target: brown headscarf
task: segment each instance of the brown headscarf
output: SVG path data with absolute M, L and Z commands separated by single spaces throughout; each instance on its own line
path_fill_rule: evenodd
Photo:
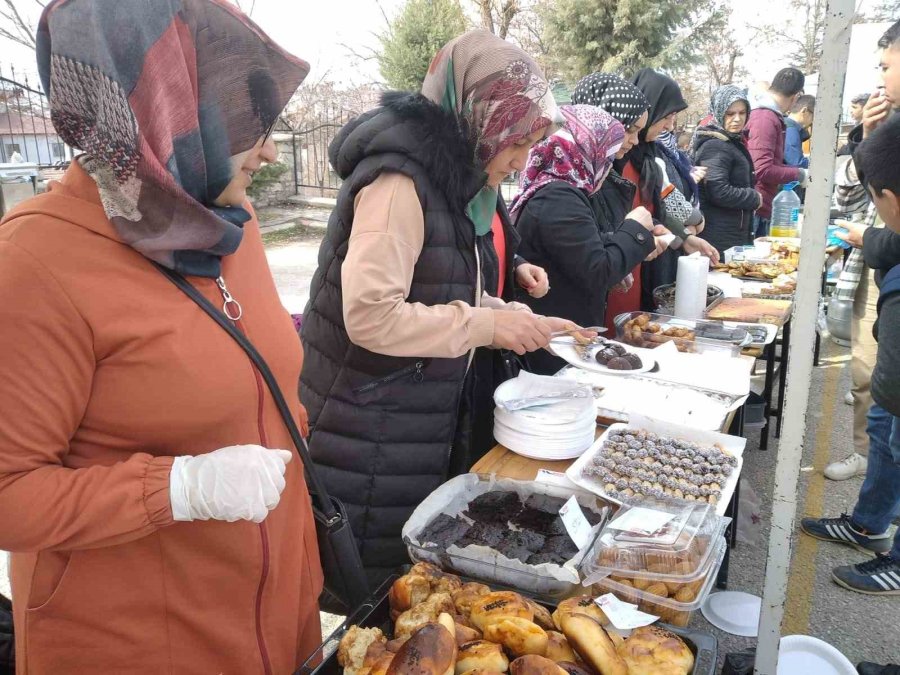
M 484 166 L 506 148 L 540 129 L 545 129 L 545 135 L 554 132 L 564 121 L 558 110 L 549 85 L 538 65 L 520 48 L 484 30 L 472 30 L 451 41 L 438 52 L 432 61 L 422 87 L 424 96 L 465 121 L 476 140 L 476 159 Z M 485 186 L 469 204 L 468 214 L 475 224 L 476 234 L 483 235 L 488 232 L 497 206 L 497 189 Z

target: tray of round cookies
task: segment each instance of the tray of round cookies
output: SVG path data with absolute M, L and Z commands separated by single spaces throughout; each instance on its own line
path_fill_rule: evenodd
M 367 603 L 348 617 L 294 675 L 486 675 L 715 675 L 718 643 L 712 634 L 660 624 L 635 629 L 627 638 L 603 627 L 610 625 L 601 608 L 587 595 L 568 598 L 553 608 L 514 591 L 490 587 L 444 572 L 430 563 L 419 563 L 386 580 Z

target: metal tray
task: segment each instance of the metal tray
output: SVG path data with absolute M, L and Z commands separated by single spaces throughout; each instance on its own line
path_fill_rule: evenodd
M 393 623 L 390 617 L 388 593 L 392 584 L 401 575 L 397 574 L 388 578 L 375 593 L 371 601 L 363 605 L 350 615 L 325 641 L 293 675 L 343 675 L 343 670 L 337 661 L 337 648 L 340 640 L 351 626 L 378 627 L 387 635 L 392 635 Z M 661 623 L 656 623 L 660 626 L 680 636 L 694 653 L 695 663 L 692 675 L 715 675 L 717 662 L 717 639 L 709 633 L 676 627 Z M 545 605 L 551 611 L 555 608 L 551 605 Z M 491 586 L 499 590 L 501 586 Z

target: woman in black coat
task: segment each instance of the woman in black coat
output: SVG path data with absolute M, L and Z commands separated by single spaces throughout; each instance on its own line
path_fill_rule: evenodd
M 711 243 L 722 255 L 726 249 L 750 242 L 753 213 L 762 204 L 762 196 L 754 189 L 755 181 L 753 162 L 742 134 L 748 118 L 750 107 L 746 92 L 733 85 L 724 85 L 714 93 L 711 104 L 714 123 L 697 130 L 694 140 L 694 163 L 708 168 L 706 180 L 700 184 L 701 207 L 706 219 L 706 226 L 699 236 Z
M 537 314 L 551 314 L 585 326 L 603 324 L 608 291 L 624 279 L 634 266 L 656 250 L 651 215 L 644 209 L 630 213 L 614 231 L 601 231 L 590 198 L 601 186 L 625 138 L 624 126 L 604 111 L 594 106 L 577 105 L 560 108 L 567 123 L 558 132 L 532 148 L 522 180 L 522 191 L 512 204 L 511 211 L 521 238 L 520 252 L 524 258 L 546 269 L 551 283 L 549 292 L 543 298 L 523 297 L 524 302 Z M 565 363 L 546 352 L 533 352 L 528 359 L 530 369 L 541 374 L 553 374 Z

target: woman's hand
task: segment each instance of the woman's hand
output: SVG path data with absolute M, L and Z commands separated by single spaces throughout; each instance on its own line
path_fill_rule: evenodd
M 544 297 L 549 290 L 549 280 L 546 271 L 540 267 L 527 262 L 521 264 L 516 268 L 515 273 L 516 281 L 520 287 L 527 291 L 531 297 L 538 298 Z
M 689 254 L 698 252 L 705 257 L 709 258 L 713 265 L 719 264 L 720 257 L 717 249 L 708 242 L 696 236 L 691 235 L 685 239 L 683 246 L 684 251 Z
M 634 279 L 633 274 L 629 273 L 623 280 L 614 286 L 611 290 L 613 292 L 621 293 L 623 294 L 628 292 L 633 287 L 634 283 Z
M 694 234 L 700 235 L 699 234 L 704 230 L 705 226 L 705 217 L 701 217 L 701 221 L 696 225 L 694 227 Z
M 707 167 L 703 166 L 694 166 L 691 170 L 691 175 L 695 182 L 699 183 L 705 180 L 708 171 Z
M 551 329 L 543 317 L 525 311 L 511 311 L 495 310 L 493 314 L 494 322 L 494 329 L 491 347 L 510 350 L 520 355 L 545 347 L 549 344 Z
M 649 231 L 653 231 L 654 227 L 652 216 L 648 210 L 644 206 L 639 206 L 626 215 L 626 219 L 636 221 Z

